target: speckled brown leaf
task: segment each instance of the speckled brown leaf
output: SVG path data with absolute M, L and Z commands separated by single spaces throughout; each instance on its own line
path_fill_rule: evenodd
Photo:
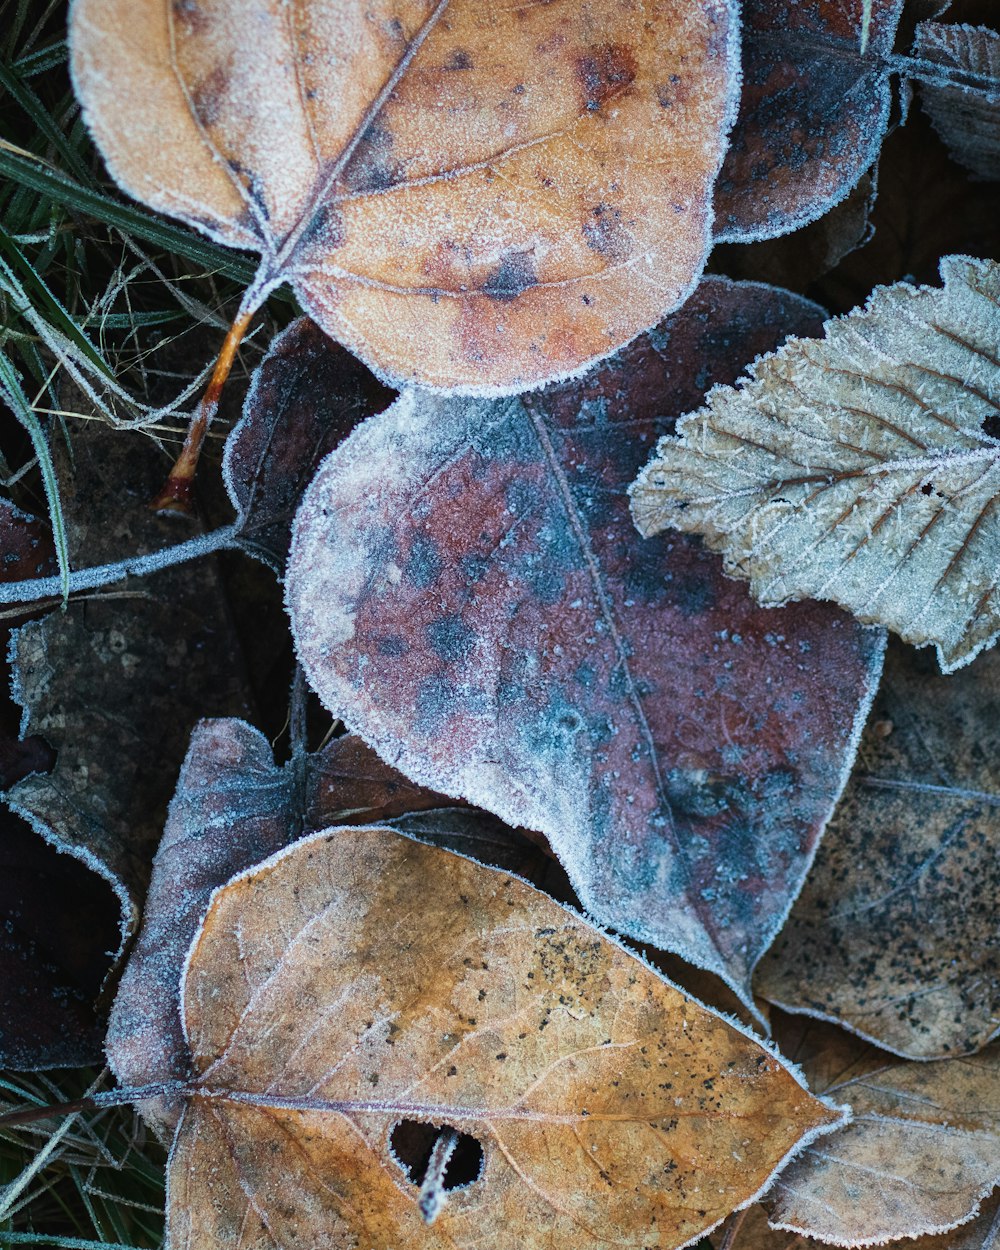
M 995 1044 L 974 1056 L 924 1063 L 898 1062 L 829 1088 L 828 1095 L 853 1107 L 854 1122 L 804 1151 L 777 1180 L 766 1201 L 771 1224 L 840 1246 L 859 1246 L 947 1231 L 974 1218 L 1000 1178 L 1000 1048 Z
M 974 1052 L 1000 1032 L 1000 653 L 993 651 L 966 670 L 946 678 L 934 673 L 931 659 L 891 646 L 883 683 L 862 741 L 855 770 L 826 834 L 810 874 L 782 932 L 758 969 L 756 991 L 782 1006 L 836 1020 L 898 1054 L 918 1059 Z
M 903 0 L 872 0 L 868 44 L 862 47 L 863 0 L 824 0 L 791 4 L 784 0 L 747 0 L 743 5 L 743 83 L 739 114 L 715 193 L 715 236 L 718 241 L 749 242 L 784 234 L 817 219 L 842 200 L 876 159 L 889 118 L 891 95 L 887 58 L 891 52 Z
M 676 437 L 665 438 L 631 490 L 633 511 L 639 530 L 649 536 L 670 527 L 703 534 L 712 547 L 724 553 L 728 573 L 750 580 L 754 596 L 764 605 L 805 598 L 833 599 L 865 622 L 885 624 L 915 645 L 935 644 L 943 671 L 958 669 L 995 641 L 1000 625 L 1000 440 L 995 422 L 1000 400 L 1000 265 L 949 256 L 940 263 L 944 289 L 900 285 L 876 290 L 865 308 L 826 324 L 824 340 L 793 340 L 777 353 L 756 362 L 740 386 L 716 388 L 705 407 L 682 419 Z
M 16 631 L 12 648 L 15 694 L 25 710 L 24 734 L 41 734 L 57 754 L 52 772 L 23 779 L 7 795 L 8 804 L 59 850 L 73 854 L 112 884 L 121 906 L 122 944 L 134 931 L 167 807 L 193 724 L 204 714 L 237 714 L 247 710 L 245 676 L 216 569 L 208 559 L 122 583 L 113 593 L 90 595 Z M 169 546 L 177 537 L 171 522 L 153 515 L 146 505 L 162 475 L 164 460 L 151 441 L 132 431 L 114 431 L 94 420 L 70 428 L 71 452 L 61 439 L 52 448 L 61 487 L 71 558 L 79 568 Z
M 774 1054 L 679 991 L 582 919 L 516 878 L 381 828 L 327 831 L 274 856 L 217 892 L 188 960 L 183 993 L 185 1027 L 197 1074 L 172 1152 L 169 1181 L 169 1244 L 190 1250 L 307 1245 L 514 1250 L 602 1250 L 685 1245 L 758 1193 L 788 1156 L 839 1121 L 836 1110 L 810 1097 Z M 433 1223 L 421 1217 L 420 1192 L 395 1149 L 401 1124 L 447 1126 L 478 1143 L 482 1162 L 464 1187 L 449 1189 Z
M 282 575 L 287 557 L 294 514 L 321 461 L 362 419 L 387 407 L 396 394 L 381 384 L 367 368 L 343 349 L 333 349 L 317 325 L 302 317 L 275 338 L 255 374 L 244 405 L 243 416 L 227 438 L 223 468 L 227 488 L 237 512 L 237 545 Z M 328 396 L 322 408 L 313 402 L 317 387 Z
M 913 56 L 942 67 L 941 82 L 927 81 L 921 84 L 920 98 L 936 129 L 955 158 L 979 177 L 993 181 L 1000 180 L 1000 31 L 980 26 L 924 22 L 917 27 Z
M 642 543 L 628 520 L 626 486 L 657 435 L 671 429 L 674 414 L 793 328 L 817 325 L 816 306 L 771 288 L 707 279 L 681 312 L 586 378 L 523 401 L 467 402 L 411 394 L 363 425 L 325 462 L 298 515 L 286 588 L 300 655 L 313 689 L 389 761 L 425 785 L 466 799 L 549 838 L 587 909 L 603 922 L 717 973 L 748 1000 L 749 973 L 787 914 L 844 779 L 881 661 L 882 639 L 823 606 L 763 612 L 693 539 Z
M 110 1018 L 106 1046 L 109 1061 L 119 1080 L 128 1085 L 185 1078 L 191 1061 L 181 1029 L 179 979 L 184 959 L 214 890 L 235 875 L 305 834 L 335 824 L 383 821 L 409 813 L 411 832 L 427 837 L 427 819 L 445 813 L 428 811 L 448 802 L 441 796 L 415 786 L 384 763 L 354 735 L 337 738 L 315 754 L 298 753 L 280 768 L 265 737 L 243 720 L 223 719 L 201 722 L 194 730 L 155 860 L 141 930 L 121 980 Z M 491 854 L 476 831 L 509 848 L 518 842 L 513 830 L 483 827 L 483 814 L 467 811 L 468 826 L 449 831 L 461 850 L 473 847 L 487 861 Z M 145 1101 L 142 1114 L 161 1132 L 175 1126 L 181 1103 L 173 1098 Z M 526 850 L 544 858 L 529 842 L 515 862 L 524 876 Z M 426 817 L 422 825 L 415 818 L 418 812 Z
M 91 129 L 114 177 L 130 194 L 227 244 L 261 253 L 261 267 L 243 308 L 254 308 L 274 286 L 288 280 L 315 321 L 385 376 L 473 394 L 516 390 L 573 372 L 622 345 L 683 301 L 699 276 L 709 243 L 712 191 L 737 103 L 739 46 L 736 0 L 567 0 L 563 3 L 485 4 L 480 0 L 381 0 L 366 5 L 248 0 L 74 0 L 69 28 L 74 82 Z

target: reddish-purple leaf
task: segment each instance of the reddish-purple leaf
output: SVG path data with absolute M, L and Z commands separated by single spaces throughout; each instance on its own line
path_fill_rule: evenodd
M 864 0 L 816 0 L 809 4 L 788 4 L 786 0 L 748 0 L 743 6 L 743 87 L 739 113 L 715 192 L 715 240 L 746 243 L 788 233 L 816 219 L 845 197 L 877 156 L 889 118 L 891 98 L 887 59 L 891 51 L 904 0 L 872 0 L 867 44 L 863 46 Z
M 362 426 L 325 462 L 298 515 L 286 586 L 300 657 L 322 700 L 408 776 L 548 835 L 586 907 L 602 921 L 716 972 L 746 997 L 750 970 L 775 935 L 796 894 L 845 777 L 881 663 L 882 639 L 824 604 L 761 610 L 696 541 L 679 535 L 643 542 L 630 524 L 625 488 L 653 445 L 713 382 L 730 381 L 759 352 L 773 348 L 788 332 L 813 333 L 822 319 L 815 305 L 765 286 L 705 280 L 682 311 L 580 381 L 508 402 L 443 401 L 413 392 Z
M 227 439 L 224 464 L 225 481 L 237 513 L 237 545 L 281 573 L 285 567 L 295 511 L 320 462 L 362 419 L 386 408 L 396 395 L 343 348 L 331 348 L 330 341 L 311 320 L 302 317 L 274 340 L 254 379 L 246 399 L 243 417 Z M 322 389 L 329 399 L 321 408 L 314 403 L 316 388 Z

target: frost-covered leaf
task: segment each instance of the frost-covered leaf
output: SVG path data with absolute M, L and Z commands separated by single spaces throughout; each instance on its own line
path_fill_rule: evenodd
M 237 512 L 237 545 L 282 574 L 287 559 L 293 517 L 303 494 L 323 458 L 364 418 L 386 408 L 395 394 L 380 383 L 368 369 L 343 349 L 334 350 L 314 322 L 304 317 L 296 320 L 271 343 L 267 354 L 255 372 L 242 417 L 227 439 L 223 469 L 229 494 Z M 317 387 L 327 395 L 327 403 L 320 407 L 313 402 Z
M 931 659 L 890 646 L 883 683 L 860 746 L 855 771 L 825 835 L 809 877 L 777 941 L 758 969 L 755 990 L 785 1008 L 835 1019 L 893 1051 L 914 1059 L 974 1052 L 1000 1032 L 1000 947 L 997 912 L 1000 878 L 1000 653 L 993 651 L 971 668 L 946 678 L 934 673 Z
M 726 379 L 793 328 L 818 325 L 816 306 L 772 288 L 707 279 L 682 311 L 587 377 L 523 401 L 469 402 L 410 393 L 359 429 L 326 460 L 298 515 L 286 589 L 301 662 L 321 699 L 407 776 L 547 835 L 587 909 L 603 922 L 715 972 L 749 1002 L 749 974 L 789 909 L 844 780 L 881 661 L 882 639 L 824 605 L 765 612 L 690 538 L 643 544 L 628 521 L 626 488 L 645 452 L 712 381 Z
M 367 5 L 250 0 L 74 0 L 69 28 L 74 82 L 91 129 L 115 179 L 132 195 L 225 243 L 261 253 L 260 270 L 243 308 L 254 308 L 273 287 L 287 280 L 317 323 L 387 377 L 478 393 L 516 390 L 571 372 L 616 349 L 680 303 L 699 276 L 709 243 L 712 191 L 737 103 L 739 44 L 736 0 L 568 0 L 562 3 L 485 5 L 479 0 L 382 0 Z
M 122 1083 L 135 1084 L 184 1078 L 190 1059 L 181 1029 L 179 979 L 185 957 L 214 890 L 234 875 L 307 833 L 335 824 L 383 821 L 408 813 L 415 836 L 427 836 L 426 820 L 445 813 L 426 811 L 448 802 L 441 796 L 417 787 L 380 759 L 354 735 L 336 739 L 314 754 L 299 753 L 279 768 L 266 737 L 242 720 L 218 719 L 197 724 L 182 768 L 154 865 L 140 932 L 123 975 L 111 1013 L 106 1044 L 110 1064 Z M 160 1131 L 175 1126 L 181 1103 L 173 1099 L 144 1102 L 143 1114 Z M 474 838 L 482 813 L 468 811 L 468 824 L 449 831 L 462 850 L 474 846 L 482 858 L 491 858 L 482 840 Z M 480 830 L 501 842 L 504 830 Z M 423 828 L 414 819 L 418 812 L 426 813 Z M 523 853 L 516 866 L 525 875 Z M 508 847 L 516 836 L 508 830 Z
M 773 237 L 797 229 L 818 218 L 845 197 L 877 157 L 889 117 L 891 97 L 888 64 L 903 0 L 872 0 L 868 42 L 863 46 L 862 27 L 866 0 L 817 0 L 808 4 L 790 4 L 785 0 L 745 0 L 743 7 L 743 82 L 739 114 L 715 192 L 715 236 L 718 241 L 749 242 Z
M 7 803 L 59 850 L 75 855 L 110 883 L 121 903 L 122 944 L 134 931 L 167 807 L 193 724 L 203 715 L 247 712 L 245 676 L 216 569 L 207 559 L 126 582 L 112 594 L 87 596 L 17 630 L 12 647 L 15 695 L 25 710 L 24 734 L 41 734 L 57 754 L 52 771 L 23 779 L 8 793 Z M 133 432 L 112 430 L 93 420 L 70 430 L 71 450 L 60 441 L 53 448 L 67 524 L 70 555 L 75 565 L 97 564 L 168 546 L 176 537 L 170 521 L 152 515 L 146 505 L 161 477 L 164 463 L 152 442 Z
M 1000 31 L 980 26 L 923 22 L 917 28 L 913 56 L 942 68 L 941 82 L 925 81 L 920 89 L 922 103 L 954 158 L 982 178 L 994 181 L 1000 179 Z
M 994 1045 L 974 1056 L 926 1063 L 906 1062 L 891 1065 L 830 1088 L 827 1095 L 852 1106 L 854 1121 L 803 1152 L 778 1179 L 766 1200 L 772 1225 L 840 1246 L 871 1245 L 898 1238 L 943 1232 L 973 1218 L 1000 1178 L 1000 1047 Z
M 764 1206 L 757 1203 L 743 1212 L 739 1212 L 712 1234 L 712 1243 L 716 1250 L 823 1250 L 828 1244 L 811 1239 L 805 1244 L 801 1235 L 792 1231 L 770 1228 Z M 996 1250 L 1000 1243 L 1000 1191 L 996 1191 L 983 1202 L 980 1215 L 950 1231 L 906 1240 L 901 1250 Z
M 788 1156 L 841 1120 L 837 1110 L 811 1097 L 773 1053 L 678 990 L 591 925 L 516 878 L 390 831 L 370 827 L 323 832 L 276 855 L 217 891 L 189 956 L 183 988 L 184 1021 L 195 1077 L 170 1158 L 169 1244 L 195 1250 L 302 1245 L 513 1250 L 594 1250 L 683 1246 L 756 1195 Z M 470 1163 L 460 1188 L 445 1166 L 438 1186 L 415 1183 L 403 1134 L 428 1125 L 457 1133 Z
M 765 606 L 803 598 L 833 599 L 865 622 L 884 623 L 914 645 L 936 645 L 943 671 L 952 672 L 994 642 L 1000 624 L 1000 265 L 949 256 L 940 263 L 944 289 L 901 285 L 876 290 L 865 308 L 826 324 L 824 340 L 793 340 L 777 353 L 757 361 L 741 386 L 716 388 L 705 407 L 680 421 L 677 436 L 664 439 L 632 489 L 633 513 L 640 531 L 649 536 L 669 527 L 703 534 L 714 549 L 724 552 L 727 572 L 750 580 L 754 596 Z

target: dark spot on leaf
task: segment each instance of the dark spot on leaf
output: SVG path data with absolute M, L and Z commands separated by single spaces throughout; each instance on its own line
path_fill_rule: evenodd
M 537 281 L 534 259 L 530 253 L 522 252 L 510 252 L 490 271 L 481 289 L 484 294 L 497 301 L 510 301 L 535 285 Z
M 450 614 L 430 623 L 426 629 L 429 642 L 439 658 L 446 662 L 454 662 L 466 659 L 473 646 L 475 635 L 458 614 Z
M 443 67 L 444 71 L 465 71 L 473 68 L 473 62 L 469 52 L 463 49 L 455 49 Z
M 224 65 L 217 65 L 192 91 L 192 104 L 201 124 L 207 128 L 213 127 L 217 122 L 222 110 L 222 101 L 228 87 L 229 75 Z
M 393 135 L 386 127 L 372 124 L 360 139 L 343 173 L 343 182 L 347 189 L 354 192 L 372 192 L 384 190 L 401 180 L 402 172 L 398 162 L 392 161 Z
M 582 89 L 584 108 L 590 112 L 597 111 L 610 101 L 624 94 L 635 79 L 637 70 L 635 59 L 631 51 L 623 45 L 611 44 L 594 49 L 591 54 L 576 59 L 576 77 Z
M 621 223 L 621 211 L 601 202 L 593 209 L 591 218 L 584 222 L 582 229 L 588 247 L 611 260 L 620 261 L 626 259 L 631 252 L 631 235 Z

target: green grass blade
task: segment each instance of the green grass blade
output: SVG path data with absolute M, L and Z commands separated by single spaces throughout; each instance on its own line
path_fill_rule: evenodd
M 56 124 L 34 90 L 23 81 L 15 70 L 0 61 L 0 84 L 27 115 L 37 130 L 53 147 L 77 179 L 85 183 L 93 182 L 91 176 L 79 153 L 70 145 L 64 133 Z

